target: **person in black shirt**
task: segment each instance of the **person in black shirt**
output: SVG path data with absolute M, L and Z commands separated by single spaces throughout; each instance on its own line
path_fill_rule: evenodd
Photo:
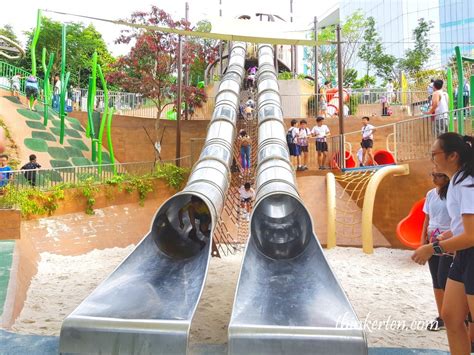
M 24 172 L 24 176 L 31 186 L 36 186 L 36 173 L 35 169 L 37 169 L 41 168 L 41 164 L 40 166 L 36 161 L 37 157 L 33 154 L 32 153 L 29 157 L 29 163 L 26 164 L 21 167 L 21 170 L 28 170 Z

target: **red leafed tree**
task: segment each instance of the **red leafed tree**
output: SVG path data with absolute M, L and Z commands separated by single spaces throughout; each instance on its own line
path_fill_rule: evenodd
M 176 106 L 177 92 L 178 87 L 176 80 L 178 65 L 178 34 L 166 33 L 144 28 L 136 29 L 125 29 L 115 43 L 134 44 L 129 53 L 125 56 L 119 58 L 114 65 L 112 72 L 106 78 L 111 82 L 130 92 L 140 93 L 143 97 L 151 100 L 156 106 L 157 112 L 155 128 L 158 134 L 159 120 L 163 111 L 169 106 Z M 152 5 L 150 12 L 134 12 L 128 21 L 132 23 L 149 26 L 157 26 L 190 30 L 190 23 L 184 20 L 174 21 L 168 13 Z M 187 101 L 188 106 L 201 107 L 206 100 L 205 90 L 191 86 L 185 87 L 183 84 L 183 101 Z M 190 64 L 203 53 L 203 46 L 197 41 L 183 41 L 183 65 Z

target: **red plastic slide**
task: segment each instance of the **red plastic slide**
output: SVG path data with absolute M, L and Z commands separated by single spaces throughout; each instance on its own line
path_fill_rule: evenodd
M 378 165 L 384 165 L 391 164 L 395 164 L 395 159 L 393 155 L 389 151 L 385 150 L 377 150 L 374 154 L 374 159 Z
M 423 197 L 423 199 L 415 203 L 412 207 L 407 217 L 406 217 L 399 222 L 396 230 L 398 239 L 406 246 L 415 249 L 420 246 L 420 241 L 422 229 L 425 217 L 425 213 L 423 211 L 423 207 L 425 200 Z
M 354 168 L 356 167 L 356 163 L 354 158 L 352 154 L 348 151 L 345 151 L 345 162 L 346 168 Z M 336 152 L 333 157 L 332 161 L 331 162 L 331 168 L 334 169 L 339 169 L 338 160 L 339 162 L 339 152 Z

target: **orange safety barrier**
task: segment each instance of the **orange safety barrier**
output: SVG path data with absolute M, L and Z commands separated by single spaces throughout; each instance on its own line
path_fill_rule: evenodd
M 423 199 L 415 203 L 412 207 L 407 217 L 403 219 L 398 223 L 396 231 L 398 239 L 406 246 L 415 249 L 421 245 L 420 241 L 425 215 L 423 211 L 423 206 L 425 201 L 425 197 Z

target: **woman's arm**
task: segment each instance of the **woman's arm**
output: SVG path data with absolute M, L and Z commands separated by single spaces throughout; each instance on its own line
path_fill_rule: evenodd
M 453 237 L 453 233 L 449 230 L 447 231 L 446 231 L 437 236 L 437 238 L 439 241 L 446 240 L 452 237 Z
M 425 213 L 425 217 L 422 229 L 421 237 L 420 241 L 420 245 L 423 245 L 428 243 L 427 233 L 427 229 L 429 224 L 429 215 Z
M 464 214 L 462 217 L 463 220 L 464 232 L 460 234 L 439 242 L 439 246 L 446 252 L 450 253 L 472 247 L 474 247 L 474 214 Z M 433 246 L 431 243 L 422 246 L 417 249 L 413 254 L 411 258 L 419 264 L 424 265 L 434 253 Z
M 474 246 L 474 214 L 465 214 L 462 216 L 464 231 L 462 234 L 448 238 L 450 239 L 440 241 L 439 245 L 447 252 L 452 252 L 469 248 Z

